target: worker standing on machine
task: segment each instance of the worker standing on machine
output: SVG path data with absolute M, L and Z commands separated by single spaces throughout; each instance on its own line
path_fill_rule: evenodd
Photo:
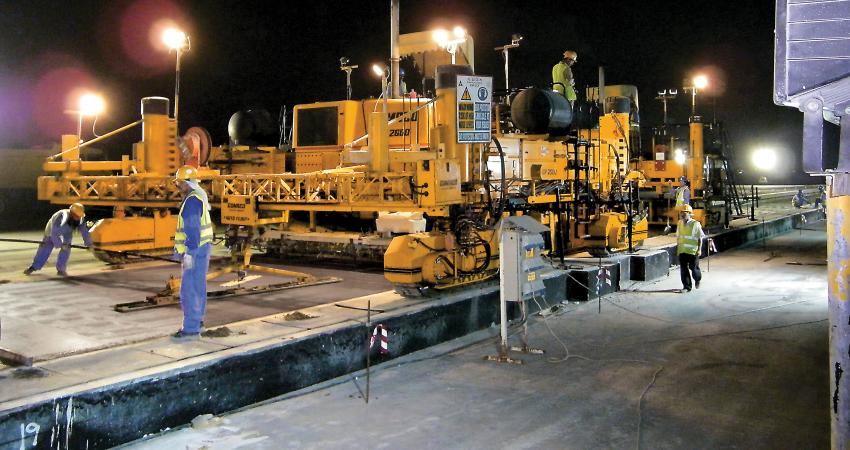
M 175 251 L 182 261 L 182 276 L 180 290 L 180 302 L 184 317 L 182 327 L 172 337 L 179 339 L 197 337 L 200 333 L 204 317 L 207 297 L 207 285 L 206 281 L 213 235 L 213 226 L 209 215 L 210 207 L 207 194 L 199 185 L 197 170 L 191 166 L 183 166 L 176 172 L 175 181 L 184 198 L 180 208 L 175 235 Z
M 43 240 L 39 246 L 32 264 L 22 273 L 29 275 L 41 269 L 47 261 L 54 248 L 61 248 L 56 263 L 57 274 L 61 276 L 67 276 L 67 264 L 70 254 L 74 229 L 78 229 L 86 247 L 91 247 L 91 239 L 87 227 L 83 221 L 85 214 L 83 205 L 79 203 L 74 203 L 67 209 L 60 210 L 53 214 L 45 226 Z
M 552 73 L 553 89 L 563 95 L 573 105 L 577 97 L 575 89 L 575 82 L 571 67 L 577 60 L 577 52 L 570 50 L 563 52 L 563 59 L 556 64 L 552 69 Z
M 697 290 L 700 286 L 701 276 L 701 272 L 699 268 L 699 258 L 702 240 L 705 236 L 701 226 L 700 222 L 692 218 L 693 208 L 689 205 L 684 205 L 680 212 L 680 220 L 677 227 L 677 252 L 680 268 L 680 274 L 683 287 L 683 291 L 691 291 L 692 287 L 691 279 L 693 276 L 694 286 Z
M 681 210 L 685 205 L 690 205 L 691 192 L 690 191 L 690 181 L 684 175 L 679 178 L 680 186 L 675 190 L 676 208 L 677 210 Z

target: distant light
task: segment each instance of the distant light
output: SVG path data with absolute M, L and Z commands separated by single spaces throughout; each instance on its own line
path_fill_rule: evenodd
M 432 38 L 439 46 L 444 47 L 449 40 L 449 31 L 442 29 L 437 29 L 432 32 Z
M 188 45 L 187 37 L 185 33 L 177 29 L 173 28 L 169 28 L 164 31 L 162 37 L 163 41 L 167 47 L 173 50 L 182 49 Z
M 694 77 L 693 81 L 694 87 L 698 88 L 699 89 L 703 89 L 707 87 L 709 83 L 707 76 L 703 75 L 698 75 Z
M 386 65 L 376 63 L 372 65 L 372 69 L 376 76 L 384 77 L 386 75 L 387 67 Z
M 464 39 L 466 35 L 466 31 L 463 27 L 459 26 L 455 26 L 453 29 L 453 33 L 456 39 Z
M 775 150 L 768 148 L 759 148 L 754 151 L 752 155 L 752 163 L 758 168 L 762 170 L 771 170 L 776 167 L 777 157 Z
M 674 155 L 674 160 L 677 164 L 682 165 L 686 162 L 686 158 L 684 154 L 679 150 L 677 150 Z
M 82 116 L 95 116 L 103 112 L 105 108 L 105 103 L 102 97 L 94 94 L 85 94 L 79 98 L 79 111 Z

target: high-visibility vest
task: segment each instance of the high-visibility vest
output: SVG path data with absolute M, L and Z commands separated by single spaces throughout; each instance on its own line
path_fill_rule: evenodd
M 693 219 L 691 219 L 686 223 L 679 221 L 677 232 L 677 254 L 685 253 L 686 254 L 696 255 L 699 253 L 701 230 L 701 226 L 699 222 Z
M 192 190 L 186 197 L 181 205 L 180 211 L 177 220 L 177 228 L 175 234 L 175 249 L 177 253 L 182 254 L 186 252 L 187 248 L 185 244 L 186 238 L 182 213 L 186 203 L 190 197 L 194 197 L 202 202 L 202 211 L 200 227 L 200 237 L 198 247 L 212 242 L 213 234 L 213 228 L 209 213 L 208 203 L 204 201 L 204 196 L 196 190 Z
M 686 187 L 682 186 L 682 187 L 678 188 L 676 192 L 676 206 L 679 207 L 686 205 L 684 195 Z
M 571 101 L 575 101 L 577 97 L 574 86 L 575 82 L 573 78 L 570 66 L 563 62 L 559 62 L 552 68 L 553 89 L 564 95 L 567 100 Z

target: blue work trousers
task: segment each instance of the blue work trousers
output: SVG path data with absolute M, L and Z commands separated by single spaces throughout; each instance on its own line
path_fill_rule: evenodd
M 33 269 L 40 270 L 45 265 L 54 248 L 54 244 L 52 238 L 49 236 L 45 236 L 38 248 L 32 264 Z M 67 264 L 70 256 L 70 247 L 61 248 L 56 263 L 57 271 L 65 272 L 67 268 Z
M 193 260 L 192 267 L 187 269 L 183 264 L 180 292 L 180 302 L 184 317 L 182 329 L 185 333 L 196 333 L 200 332 L 201 323 L 204 317 L 207 298 L 207 285 L 206 276 L 208 271 L 211 247 L 209 243 L 186 252 L 191 255 Z

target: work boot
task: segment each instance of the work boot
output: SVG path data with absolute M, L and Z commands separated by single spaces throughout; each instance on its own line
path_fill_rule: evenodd
M 200 333 L 190 333 L 184 332 L 182 329 L 171 335 L 171 339 L 175 341 L 182 341 L 195 340 L 200 337 Z
M 68 275 L 67 271 L 63 270 L 57 270 L 57 274 L 58 276 L 67 277 Z
M 26 275 L 30 275 L 34 272 L 38 270 L 31 266 L 30 266 L 22 272 Z
M 699 280 L 695 280 L 695 285 L 694 285 L 696 289 L 699 289 L 700 285 L 700 281 Z

